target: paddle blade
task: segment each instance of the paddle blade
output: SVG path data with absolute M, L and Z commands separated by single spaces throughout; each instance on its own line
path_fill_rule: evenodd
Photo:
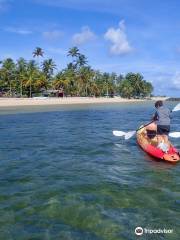
M 113 135 L 116 136 L 121 137 L 125 135 L 126 133 L 122 131 L 113 131 Z
M 180 136 L 180 132 L 171 132 L 170 134 L 169 132 L 169 136 L 175 138 L 179 138 Z
M 172 111 L 174 112 L 175 111 L 180 111 L 180 103 L 176 105 Z
M 131 138 L 136 132 L 137 131 L 131 131 L 125 134 L 125 140 L 127 140 Z

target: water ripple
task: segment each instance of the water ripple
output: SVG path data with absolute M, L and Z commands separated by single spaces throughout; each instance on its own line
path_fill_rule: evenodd
M 125 104 L 107 105 L 65 108 L 49 109 L 51 111 L 32 112 L 35 111 L 16 113 L 6 115 L 7 111 L 0 117 L 1 140 L 0 151 L 0 216 L 0 239 L 29 239 L 100 240 L 134 240 L 134 229 L 137 225 L 152 228 L 162 227 L 173 228 L 172 239 L 177 239 L 180 234 L 179 229 L 180 191 L 180 165 L 172 165 L 157 161 L 148 156 L 137 147 L 135 139 L 127 141 L 116 138 L 112 135 L 112 130 L 117 129 L 127 131 L 136 129 L 141 124 L 148 120 L 152 113 L 152 105 L 142 103 L 138 104 Z M 173 120 L 172 129 L 177 131 L 179 124 L 179 117 L 177 113 Z M 173 143 L 180 148 L 178 139 L 172 139 Z M 164 236 L 159 235 L 160 239 L 165 239 Z

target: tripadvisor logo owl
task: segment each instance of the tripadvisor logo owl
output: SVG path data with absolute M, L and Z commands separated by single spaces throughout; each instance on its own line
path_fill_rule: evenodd
M 135 234 L 139 236 L 143 235 L 143 228 L 141 227 L 136 227 L 135 230 Z

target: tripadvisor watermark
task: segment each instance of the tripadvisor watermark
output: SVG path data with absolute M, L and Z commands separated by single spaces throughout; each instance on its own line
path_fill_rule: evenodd
M 152 228 L 154 229 L 148 228 L 136 227 L 135 230 L 135 234 L 139 236 L 143 235 L 144 234 L 171 234 L 173 233 L 173 229 L 159 228 Z

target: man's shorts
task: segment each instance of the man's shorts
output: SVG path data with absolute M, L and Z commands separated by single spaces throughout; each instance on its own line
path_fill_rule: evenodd
M 168 135 L 170 131 L 170 126 L 168 125 L 157 125 L 157 134 L 160 135 Z

